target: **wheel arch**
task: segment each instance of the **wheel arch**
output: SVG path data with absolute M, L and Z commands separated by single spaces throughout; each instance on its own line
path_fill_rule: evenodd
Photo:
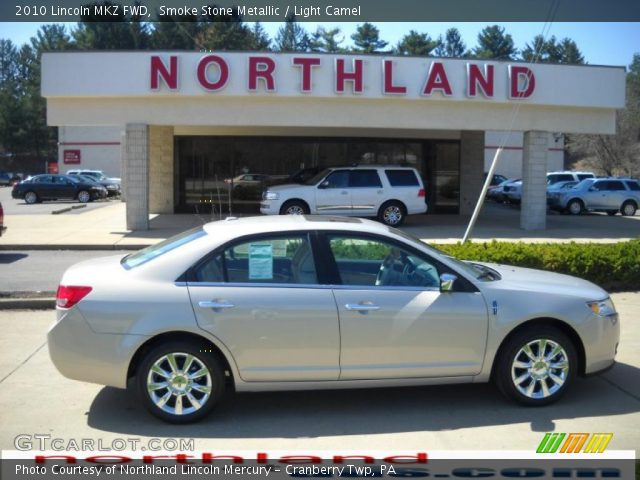
M 310 203 L 305 200 L 304 199 L 295 197 L 297 198 L 286 199 L 288 200 L 284 201 L 281 207 L 280 211 L 281 211 L 289 204 L 293 202 L 299 202 L 305 205 L 308 211 L 311 212 Z
M 491 378 L 494 378 L 497 362 L 510 340 L 516 335 L 525 330 L 535 326 L 549 326 L 557 329 L 569 337 L 575 348 L 578 359 L 578 367 L 577 374 L 584 377 L 586 369 L 586 354 L 583 342 L 576 330 L 569 324 L 561 320 L 553 318 L 536 318 L 524 322 L 518 325 L 514 328 L 502 339 L 494 357 L 491 370 Z
M 219 347 L 209 339 L 201 335 L 185 331 L 172 331 L 160 333 L 149 339 L 138 347 L 131 359 L 127 371 L 127 384 L 136 376 L 140 364 L 146 353 L 158 345 L 164 343 L 172 341 L 186 341 L 200 346 L 204 349 L 209 350 L 217 357 L 221 364 L 227 381 L 232 388 L 235 386 L 234 371 L 225 355 Z

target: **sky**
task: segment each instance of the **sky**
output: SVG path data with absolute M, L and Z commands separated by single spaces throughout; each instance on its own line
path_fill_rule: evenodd
M 640 53 L 640 23 L 552 23 L 549 28 L 543 22 L 500 23 L 513 38 L 516 46 L 520 50 L 536 36 L 548 30 L 547 37 L 554 35 L 559 39 L 568 37 L 575 41 L 588 64 L 599 65 L 628 66 L 631 62 L 634 53 Z M 475 23 L 376 22 L 381 38 L 393 46 L 411 29 L 428 34 L 434 39 L 453 26 L 459 29 L 468 48 L 475 46 L 478 34 L 489 22 Z M 19 45 L 28 41 L 37 31 L 41 23 L 6 23 L 0 23 L 0 38 L 7 38 Z M 324 23 L 302 22 L 301 24 L 311 33 L 320 25 L 328 29 L 336 27 L 340 28 L 345 38 L 344 46 L 352 43 L 350 37 L 357 25 L 356 23 Z M 262 24 L 273 39 L 282 23 L 273 22 Z M 69 30 L 76 24 L 70 23 L 66 26 Z

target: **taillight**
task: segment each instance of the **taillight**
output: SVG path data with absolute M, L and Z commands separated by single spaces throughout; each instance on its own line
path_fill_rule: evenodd
M 426 195 L 426 193 L 425 189 L 420 189 L 418 193 L 418 197 L 423 197 L 423 199 Z
M 86 286 L 69 286 L 59 285 L 56 296 L 56 304 L 58 307 L 68 309 L 72 307 L 92 291 L 92 287 Z

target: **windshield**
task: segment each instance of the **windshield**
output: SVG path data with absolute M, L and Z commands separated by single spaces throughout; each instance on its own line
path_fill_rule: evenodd
M 580 190 L 587 188 L 589 188 L 594 181 L 594 179 L 586 179 L 584 180 L 583 180 L 574 186 L 573 189 Z
M 327 175 L 332 170 L 330 169 L 325 169 L 320 172 L 304 182 L 305 185 L 315 185 Z
M 151 246 L 145 248 L 135 253 L 127 255 L 121 260 L 121 264 L 127 269 L 133 268 L 148 262 L 170 251 L 205 235 L 207 235 L 203 228 L 200 226 L 181 233 Z
M 466 273 L 476 279 L 485 278 L 486 272 L 486 267 L 479 265 L 462 261 L 454 257 L 449 254 L 427 244 L 419 239 L 400 230 L 388 226 L 389 231 L 402 237 L 410 243 L 423 248 L 425 247 L 434 254 L 445 257 Z

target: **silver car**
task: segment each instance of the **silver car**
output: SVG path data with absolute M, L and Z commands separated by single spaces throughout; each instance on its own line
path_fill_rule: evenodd
M 613 178 L 585 179 L 560 197 L 556 205 L 558 209 L 577 215 L 585 211 L 603 211 L 610 215 L 614 215 L 619 212 L 625 216 L 634 216 L 640 204 L 640 185 L 637 180 Z
M 169 422 L 184 423 L 202 418 L 218 403 L 225 392 L 427 385 L 493 381 L 506 396 L 525 405 L 546 405 L 561 397 L 577 375 L 593 374 L 613 366 L 618 345 L 620 326 L 615 308 L 606 291 L 586 281 L 559 274 L 501 265 L 464 262 L 449 256 L 400 231 L 375 222 L 353 218 L 298 216 L 231 218 L 188 231 L 133 254 L 96 259 L 77 264 L 64 273 L 57 295 L 57 320 L 48 333 L 49 355 L 60 372 L 69 378 L 122 388 L 135 385 L 144 406 L 154 415 Z

